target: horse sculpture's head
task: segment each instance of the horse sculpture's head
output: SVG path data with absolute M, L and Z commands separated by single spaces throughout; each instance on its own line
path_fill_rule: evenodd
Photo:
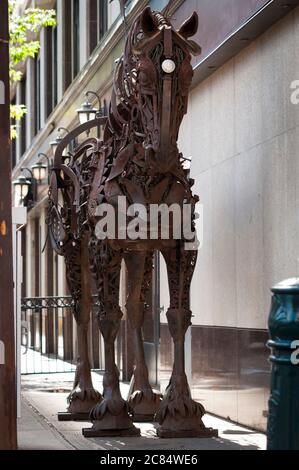
M 187 111 L 188 94 L 193 75 L 191 60 L 192 55 L 200 54 L 201 50 L 199 46 L 189 38 L 196 34 L 198 27 L 198 16 L 195 12 L 189 19 L 185 21 L 178 31 L 173 28 L 168 19 L 161 15 L 146 8 L 130 32 L 122 65 L 122 86 L 130 104 L 132 119 L 135 124 L 136 135 L 143 136 L 142 142 L 146 152 L 146 158 L 149 165 L 161 172 L 167 172 L 177 163 L 178 157 L 177 141 L 179 130 L 183 117 Z

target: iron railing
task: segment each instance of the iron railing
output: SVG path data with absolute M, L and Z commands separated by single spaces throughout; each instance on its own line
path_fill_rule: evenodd
M 37 297 L 23 298 L 21 302 L 21 324 L 22 332 L 21 339 L 22 351 L 21 370 L 22 374 L 47 373 L 67 372 L 75 370 L 77 350 L 76 325 L 72 313 L 73 300 L 71 296 L 55 296 L 50 297 Z M 99 333 L 96 316 L 97 298 L 98 297 L 94 296 L 94 307 L 90 322 L 90 350 L 91 364 L 93 369 L 103 369 L 103 358 L 101 340 Z

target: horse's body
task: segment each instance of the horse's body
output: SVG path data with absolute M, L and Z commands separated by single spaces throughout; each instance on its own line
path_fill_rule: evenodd
M 68 283 L 74 300 L 74 314 L 78 325 L 79 355 L 74 389 L 70 396 L 69 412 L 86 412 L 92 408 L 93 435 L 135 433 L 131 412 L 136 420 L 157 418 L 161 425 L 159 436 L 208 434 L 201 421 L 204 411 L 202 406 L 191 399 L 184 367 L 184 338 L 191 321 L 189 299 L 190 285 L 197 258 L 196 250 L 184 250 L 184 237 L 179 240 L 145 239 L 116 238 L 103 241 L 96 238 L 96 225 L 99 218 L 96 208 L 105 202 L 118 209 L 119 196 L 123 196 L 128 204 L 141 203 L 147 210 L 151 204 L 191 204 L 193 219 L 196 200 L 191 191 L 192 182 L 182 164 L 183 160 L 177 146 L 179 128 L 187 107 L 188 94 L 193 74 L 190 53 L 200 53 L 200 47 L 188 39 L 197 32 L 198 20 L 196 13 L 176 32 L 167 18 L 146 8 L 130 29 L 124 54 L 117 65 L 109 114 L 102 141 L 89 139 L 78 149 L 67 168 L 61 163 L 61 155 L 57 155 L 51 182 L 49 220 L 52 243 L 56 250 L 65 257 Z M 145 293 L 151 284 L 153 250 L 160 250 L 167 264 L 171 300 L 167 316 L 175 350 L 173 374 L 164 399 L 150 387 L 144 354 L 142 332 Z M 114 344 L 122 316 L 119 304 L 119 282 L 122 259 L 127 264 L 128 280 L 127 315 L 133 330 L 135 347 L 134 392 L 127 403 L 121 396 L 119 388 L 119 373 L 115 364 Z M 95 276 L 100 305 L 99 325 L 105 344 L 105 368 L 103 398 L 93 389 L 88 358 L 87 335 L 91 304 L 90 271 Z M 62 191 L 63 209 L 58 210 L 58 189 Z

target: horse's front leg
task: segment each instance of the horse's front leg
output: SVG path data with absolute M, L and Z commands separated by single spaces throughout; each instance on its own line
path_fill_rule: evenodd
M 78 348 L 78 353 L 74 384 L 73 389 L 68 398 L 68 413 L 58 413 L 59 420 L 69 419 L 86 420 L 89 416 L 90 411 L 102 398 L 99 392 L 95 390 L 92 383 L 91 370 L 88 347 L 88 332 L 92 302 L 91 294 L 90 275 L 90 271 L 88 259 L 88 238 L 84 237 L 82 240 L 77 242 L 75 246 L 71 243 L 65 248 L 65 258 L 67 279 L 74 303 L 73 312 L 77 326 Z
M 144 298 L 146 291 L 151 287 L 152 271 L 152 253 L 134 251 L 126 252 L 124 257 L 128 273 L 128 294 L 126 307 L 129 321 L 133 332 L 135 356 L 134 381 L 133 392 L 129 399 L 129 404 L 134 414 L 134 421 L 153 421 L 155 413 L 157 412 L 162 397 L 160 393 L 153 390 L 149 382 L 148 371 L 145 359 L 142 329 L 144 321 L 144 311 L 145 307 Z
M 94 252 L 93 267 L 93 271 L 96 276 L 100 305 L 100 309 L 98 318 L 100 331 L 104 340 L 105 356 L 105 371 L 103 379 L 103 400 L 96 406 L 92 410 L 90 416 L 93 426 L 91 429 L 83 429 L 83 436 L 88 437 L 119 436 L 135 436 L 140 434 L 140 430 L 134 427 L 128 403 L 121 396 L 119 380 L 119 371 L 115 362 L 115 340 L 120 327 L 122 313 L 119 304 L 119 281 L 121 265 L 121 253 L 110 249 L 106 242 L 99 242 L 98 248 L 98 252 Z
M 196 262 L 197 252 L 193 251 L 184 251 L 184 242 L 177 242 L 179 245 L 173 248 L 164 249 L 162 253 L 165 259 L 167 266 L 170 295 L 170 307 L 167 312 L 167 316 L 169 328 L 174 344 L 174 362 L 172 375 L 156 418 L 160 425 L 158 432 L 158 437 L 210 437 L 218 434 L 214 430 L 205 428 L 201 418 L 205 412 L 204 408 L 200 403 L 196 402 L 192 399 L 185 371 L 185 358 L 184 351 L 185 335 L 187 330 L 191 325 L 191 320 L 192 314 L 190 310 L 190 286 Z

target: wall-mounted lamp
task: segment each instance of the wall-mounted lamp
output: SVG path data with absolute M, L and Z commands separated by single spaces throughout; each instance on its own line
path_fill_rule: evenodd
M 14 186 L 14 203 L 15 207 L 19 207 L 24 206 L 25 198 L 28 196 L 30 188 L 31 188 L 32 182 L 24 176 L 20 175 L 17 179 L 12 182 L 13 188 Z
M 98 118 L 105 116 L 107 111 L 105 105 L 103 108 L 102 105 L 101 100 L 99 96 L 96 92 L 91 91 L 87 91 L 85 94 L 87 101 L 81 105 L 81 108 L 77 109 L 77 113 L 79 118 L 79 121 L 81 125 Z M 98 109 L 94 108 L 88 100 L 89 95 L 95 96 L 97 98 L 98 104 Z M 100 137 L 100 127 L 98 127 L 98 137 Z M 89 135 L 90 131 L 87 131 L 86 134 Z
M 46 179 L 47 171 L 47 166 L 44 164 L 40 162 L 38 162 L 31 167 L 34 177 L 39 184 L 40 184 Z
M 94 109 L 91 104 L 87 101 L 81 105 L 81 108 L 77 109 L 77 112 L 79 119 L 80 124 L 83 124 L 90 121 L 95 119 L 97 115 L 98 111 L 95 107 Z
M 46 179 L 49 185 L 51 165 L 49 157 L 45 154 L 43 153 L 39 153 L 38 156 L 38 160 L 42 160 L 40 159 L 45 158 L 48 164 L 45 164 L 40 161 L 39 161 L 31 167 L 32 172 L 35 179 L 39 184 L 42 184 Z
M 59 133 L 54 141 L 50 142 L 50 144 L 52 151 L 53 158 L 55 158 L 56 149 L 63 139 L 64 138 L 60 135 L 61 131 L 64 131 L 66 134 L 69 133 L 69 130 L 63 127 L 59 127 L 61 128 L 58 128 L 58 133 Z M 63 156 L 67 158 L 68 156 L 68 150 L 66 147 L 63 152 Z
M 54 141 L 50 142 L 50 144 L 52 151 L 53 159 L 55 156 L 56 150 L 58 146 L 62 140 L 62 137 L 58 135 Z
M 88 100 L 80 106 L 82 107 L 76 110 L 79 118 L 80 125 L 90 121 L 95 119 L 98 117 L 102 117 L 103 113 L 103 110 L 101 104 L 101 100 L 99 96 L 96 92 L 90 91 L 86 91 L 85 95 L 87 99 L 91 95 L 96 97 L 98 101 L 98 109 L 92 107 L 91 103 Z
M 21 172 L 27 170 L 31 177 L 26 177 L 21 175 L 12 183 L 14 187 L 15 191 L 15 206 L 18 207 L 22 206 L 29 208 L 29 209 L 33 207 L 36 200 L 36 184 L 37 182 L 34 177 L 33 171 L 28 168 L 23 167 L 25 168 L 21 168 Z

